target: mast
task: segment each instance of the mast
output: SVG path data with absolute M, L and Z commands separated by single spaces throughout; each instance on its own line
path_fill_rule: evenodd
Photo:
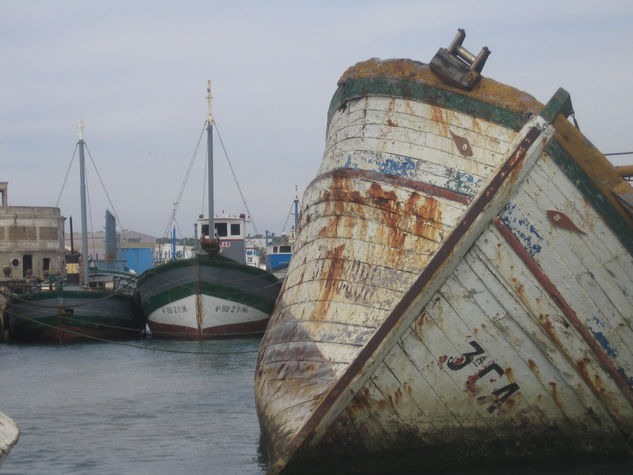
M 176 260 L 176 228 L 174 227 L 172 231 L 172 255 L 171 260 L 174 261 Z
M 199 253 L 199 249 L 198 230 L 198 223 L 194 223 L 194 255 L 198 255 Z
M 86 198 L 85 171 L 84 146 L 83 133 L 84 126 L 81 118 L 78 126 L 79 134 L 79 139 L 78 143 L 79 149 L 80 179 L 80 192 L 81 212 L 82 234 L 82 246 L 81 253 L 83 260 L 81 284 L 88 285 L 89 281 L 88 277 L 89 273 L 88 262 L 88 250 L 87 227 Z
M 208 79 L 207 93 L 206 97 L 208 105 L 207 126 L 206 125 L 207 135 L 208 183 L 208 199 L 209 233 L 209 239 L 215 239 L 214 215 L 213 176 L 213 142 L 212 129 L 213 119 L 211 111 L 211 101 L 212 97 L 211 92 L 211 81 Z
M 294 225 L 295 239 L 296 239 L 298 232 L 298 225 L 299 217 L 298 206 L 299 202 L 298 197 L 298 192 L 295 196 L 294 203 L 294 209 L 295 227 Z

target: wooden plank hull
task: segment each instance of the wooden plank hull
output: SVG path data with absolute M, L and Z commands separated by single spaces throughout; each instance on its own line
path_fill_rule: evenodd
M 309 460 L 312 465 L 326 453 L 371 464 L 403 449 L 428 465 L 442 467 L 486 457 L 494 461 L 570 455 L 627 454 L 633 421 L 631 323 L 633 304 L 633 235 L 630 217 L 604 189 L 623 186 L 610 164 L 558 112 L 558 96 L 544 107 L 524 93 L 484 78 L 470 93 L 444 86 L 420 62 L 371 60 L 351 67 L 341 80 L 330 109 L 326 149 L 319 174 L 305 191 L 295 253 L 260 349 L 256 377 L 256 405 L 275 472 Z
M 146 271 L 139 279 L 139 291 L 142 305 L 153 336 L 163 338 L 201 339 L 248 334 L 260 334 L 264 331 L 281 284 L 272 274 L 221 257 L 198 256 L 192 259 L 166 264 Z

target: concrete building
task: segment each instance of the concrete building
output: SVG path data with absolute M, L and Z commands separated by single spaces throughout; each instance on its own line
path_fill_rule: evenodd
M 8 206 L 8 182 L 0 182 L 1 207 L 0 212 L 0 260 L 1 278 L 10 279 L 20 279 L 33 276 L 44 280 L 50 273 L 59 273 L 63 272 L 65 251 L 64 246 L 64 219 L 60 213 L 60 209 L 55 207 L 13 206 Z

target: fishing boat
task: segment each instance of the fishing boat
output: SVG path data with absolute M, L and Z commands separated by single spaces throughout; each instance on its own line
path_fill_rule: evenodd
M 26 292 L 13 294 L 5 312 L 8 316 L 10 338 L 21 341 L 38 341 L 64 343 L 89 339 L 128 339 L 141 335 L 145 325 L 136 297 L 136 276 L 128 272 L 114 270 L 91 268 L 87 259 L 88 251 L 86 207 L 84 141 L 83 136 L 83 126 L 80 122 L 78 147 L 79 151 L 81 216 L 82 226 L 82 246 L 81 253 L 76 252 L 72 243 L 70 253 L 66 255 L 66 272 L 62 275 L 49 277 L 46 281 L 36 283 Z M 106 226 L 108 222 L 109 211 L 106 215 Z
M 295 196 L 292 205 L 290 214 L 294 214 L 294 226 L 287 237 L 284 232 L 279 238 L 273 234 L 272 236 L 266 235 L 266 269 L 274 274 L 281 279 L 285 278 L 289 263 L 293 254 L 293 248 L 295 241 L 298 224 L 299 208 L 299 201 L 298 196 Z M 294 208 L 294 213 L 291 212 Z
M 1 468 L 11 449 L 18 441 L 20 432 L 19 428 L 11 418 L 1 412 L 0 413 L 0 468 Z
M 144 320 L 135 299 L 136 287 L 136 278 L 127 272 L 105 271 L 90 268 L 88 285 L 70 283 L 65 277 L 41 283 L 26 293 L 14 294 L 5 312 L 8 316 L 10 339 L 18 341 L 30 341 L 64 343 L 90 339 L 103 340 L 128 339 L 140 336 L 144 328 Z
M 211 113 L 210 81 L 207 89 L 208 113 L 206 121 L 208 172 L 208 217 L 199 219 L 196 233 L 200 244 L 193 258 L 177 260 L 159 265 L 144 272 L 139 278 L 139 294 L 144 313 L 153 336 L 167 338 L 202 339 L 263 333 L 271 313 L 281 285 L 278 279 L 270 273 L 246 264 L 245 235 L 245 216 L 233 217 L 216 217 L 214 213 L 213 196 L 213 128 L 214 120 Z
M 305 190 L 294 256 L 259 350 L 255 380 L 256 405 L 271 473 L 318 472 L 333 468 L 364 473 L 444 468 L 477 464 L 577 457 L 630 456 L 633 439 L 633 217 L 623 203 L 631 203 L 633 189 L 568 118 L 575 120 L 569 94 L 560 88 L 544 106 L 526 93 L 480 75 L 490 50 L 474 55 L 462 46 L 465 35 L 462 29 L 448 48 L 441 48 L 429 64 L 406 59 L 362 61 L 348 69 L 340 79 L 329 108 L 325 151 L 317 176 Z

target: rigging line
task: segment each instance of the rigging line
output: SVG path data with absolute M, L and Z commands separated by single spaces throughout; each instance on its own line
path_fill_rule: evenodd
M 281 231 L 283 233 L 285 230 L 289 219 L 292 213 L 292 209 L 294 204 L 294 202 L 291 202 L 290 208 L 287 216 Z
M 186 255 L 186 244 L 184 235 L 181 229 L 178 221 L 174 218 L 174 223 L 177 230 L 177 235 L 180 236 L 180 240 L 182 241 L 182 243 L 183 248 L 182 255 L 184 259 Z M 172 259 L 176 259 L 176 255 L 172 256 Z M 178 236 L 176 239 L 176 247 L 178 244 L 177 245 L 178 238 Z
M 187 332 L 173 332 L 167 331 L 151 330 L 151 335 L 157 335 L 175 337 L 183 337 L 187 339 L 192 339 L 187 337 Z M 261 336 L 262 332 L 260 331 L 253 331 L 251 332 L 227 333 L 222 335 L 223 338 L 230 337 L 246 337 Z M 243 353 L 255 352 L 254 350 L 250 350 Z M 221 353 L 224 354 L 233 354 L 231 353 Z M 236 354 L 241 354 L 240 352 Z
M 172 212 L 167 224 L 163 237 L 168 237 L 171 225 L 175 218 L 176 213 L 185 188 L 191 173 L 192 168 L 196 158 L 205 129 L 206 121 L 202 129 L 195 148 L 191 158 L 183 181 L 176 200 L 173 207 Z
M 84 265 L 89 265 L 89 260 L 90 250 L 91 248 L 96 257 L 94 229 L 93 225 L 92 214 L 92 208 L 90 198 L 90 190 L 89 186 L 87 172 L 85 178 L 86 192 L 87 204 L 89 217 L 90 227 L 90 242 L 89 249 L 86 249 L 87 255 L 82 257 L 83 259 Z M 88 285 L 85 282 L 84 285 Z
M 42 317 L 52 317 L 57 318 L 59 323 L 82 323 L 85 325 L 86 321 L 80 317 L 71 317 L 67 315 L 62 315 L 56 314 L 52 315 L 48 312 L 41 311 L 38 315 Z M 101 322 L 102 321 L 95 321 L 94 325 L 101 329 L 109 329 L 134 332 L 138 333 L 142 332 L 139 328 L 135 328 L 127 326 L 114 325 Z M 10 311 L 9 313 L 15 318 L 28 319 L 32 318 L 19 313 Z M 60 307 L 55 307 L 53 308 L 57 309 Z M 33 319 L 37 322 L 39 320 Z
M 88 152 L 88 155 L 92 163 L 105 194 L 112 209 L 117 222 L 118 222 L 121 230 L 123 229 L 121 222 L 107 190 L 102 180 L 98 169 L 90 151 L 86 143 L 84 143 L 85 147 Z
M 216 126 L 215 129 L 226 158 L 230 169 L 243 202 L 244 205 L 254 229 L 255 234 L 259 234 L 255 223 L 254 218 L 246 202 L 245 198 L 238 181 L 230 160 L 220 135 L 219 129 L 215 120 L 214 122 Z
M 71 169 L 77 150 L 78 146 L 78 142 L 75 146 L 74 152 L 73 152 L 71 160 L 67 169 L 66 174 L 55 205 L 55 207 L 58 207 L 64 189 Z
M 609 153 L 605 153 L 602 155 L 606 156 L 610 156 L 627 155 L 632 155 L 633 153 L 633 151 L 629 151 L 631 152 L 621 152 Z
M 23 319 L 39 325 L 55 329 L 61 332 L 72 334 L 84 338 L 111 344 L 145 350 L 159 352 L 201 355 L 223 355 L 244 354 L 257 353 L 259 349 L 251 350 L 224 352 L 213 352 L 195 351 L 155 348 L 112 340 L 91 335 L 65 328 L 60 328 L 54 325 L 21 315 L 14 315 L 15 317 Z

